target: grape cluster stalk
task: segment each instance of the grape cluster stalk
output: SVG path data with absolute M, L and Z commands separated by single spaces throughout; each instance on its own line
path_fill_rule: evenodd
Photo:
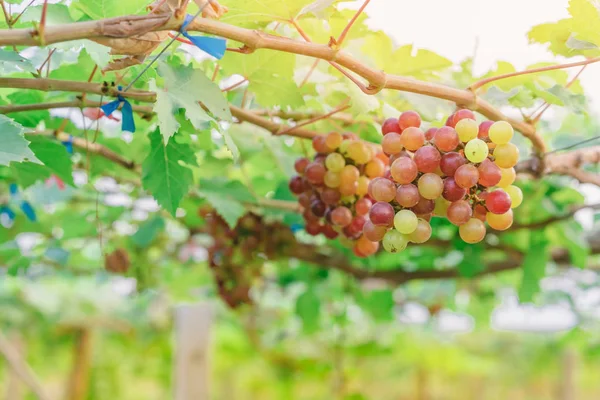
M 386 251 L 393 253 L 402 251 L 411 243 L 426 243 L 432 236 L 431 217 L 445 218 L 458 227 L 460 238 L 470 244 L 481 242 L 487 233 L 486 225 L 500 231 L 508 229 L 513 223 L 513 209 L 519 206 L 524 198 L 521 190 L 513 184 L 516 177 L 515 167 L 519 158 L 519 149 L 510 141 L 514 135 L 513 127 L 505 121 L 485 121 L 478 123 L 472 110 L 462 109 L 448 117 L 444 127 L 421 129 L 422 119 L 416 111 L 405 111 L 397 118 L 388 118 L 382 125 L 382 137 L 381 151 L 350 133 L 341 134 L 334 132 L 314 138 L 313 144 L 316 154 L 312 161 L 307 158 L 297 159 L 295 166 L 298 175 L 291 178 L 289 185 L 304 210 L 305 230 L 312 235 L 324 234 L 328 239 L 335 239 L 340 233 L 352 241 L 356 256 L 365 257 L 377 253 L 380 243 Z

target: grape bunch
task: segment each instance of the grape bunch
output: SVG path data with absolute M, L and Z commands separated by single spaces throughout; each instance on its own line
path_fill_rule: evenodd
M 305 158 L 296 161 L 296 170 L 300 175 L 290 179 L 290 188 L 304 208 L 307 232 L 314 234 L 324 233 L 328 238 L 335 238 L 340 230 L 349 238 L 355 240 L 354 253 L 360 256 L 375 254 L 381 242 L 385 250 L 392 253 L 404 250 L 409 243 L 425 243 L 432 236 L 431 217 L 446 218 L 459 228 L 459 235 L 466 243 L 478 243 L 486 236 L 486 223 L 495 230 L 507 230 L 513 223 L 513 209 L 519 206 L 524 198 L 521 190 L 512 184 L 516 177 L 515 166 L 519 157 L 518 147 L 509 142 L 514 134 L 512 126 L 504 121 L 485 121 L 478 124 L 472 111 L 461 108 L 447 119 L 445 126 L 423 130 L 419 114 L 413 111 L 404 112 L 397 118 L 389 118 L 383 123 L 381 152 L 356 138 L 335 133 L 315 138 L 312 145 L 318 153 L 312 162 Z
M 232 308 L 251 303 L 250 290 L 255 280 L 261 276 L 264 259 L 275 259 L 285 254 L 288 247 L 295 245 L 295 238 L 290 228 L 281 222 L 267 222 L 261 216 L 251 213 L 246 214 L 239 219 L 237 225 L 233 228 L 229 227 L 222 217 L 209 207 L 204 207 L 198 210 L 199 215 L 203 217 L 205 224 L 201 231 L 210 235 L 212 240 L 211 246 L 207 247 L 209 264 L 214 276 L 218 292 L 223 301 Z
M 290 179 L 289 188 L 297 197 L 304 210 L 303 214 L 306 232 L 314 236 L 321 234 L 332 240 L 341 234 L 354 243 L 353 247 L 355 255 L 363 257 L 376 253 L 379 248 L 379 242 L 367 240 L 362 231 L 368 222 L 368 215 L 374 201 L 368 194 L 372 180 L 384 177 L 389 171 L 389 158 L 374 145 L 361 140 L 354 134 L 333 132 L 326 135 L 314 137 L 312 144 L 316 154 L 312 161 L 307 158 L 301 158 L 295 161 L 295 169 L 298 174 Z

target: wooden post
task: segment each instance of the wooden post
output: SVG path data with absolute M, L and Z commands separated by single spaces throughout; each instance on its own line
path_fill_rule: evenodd
M 577 359 L 577 355 L 575 350 L 571 348 L 567 348 L 563 354 L 561 362 L 561 378 L 559 381 L 558 400 L 574 400 L 577 398 L 576 393 L 576 379 Z
M 198 303 L 200 304 L 182 305 L 175 309 L 175 363 L 174 367 L 175 395 L 175 400 L 205 400 L 209 398 L 208 386 L 209 364 L 208 355 L 210 331 L 213 317 L 212 305 L 206 303 Z
M 87 398 L 89 385 L 89 378 L 93 348 L 92 343 L 92 329 L 87 327 L 78 328 L 75 334 L 75 344 L 73 348 L 73 361 L 65 398 L 68 400 L 83 400 Z
M 6 386 L 6 390 L 5 397 L 6 400 L 22 400 L 24 396 L 23 388 L 20 376 L 15 370 L 9 368 L 8 375 L 8 382 Z M 9 335 L 9 339 L 16 353 L 18 353 L 21 358 L 25 360 L 25 342 L 21 336 L 17 332 L 13 332 Z

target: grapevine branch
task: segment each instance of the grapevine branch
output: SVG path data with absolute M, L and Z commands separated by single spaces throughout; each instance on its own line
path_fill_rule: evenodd
M 491 120 L 506 120 L 531 141 L 537 152 L 542 153 L 546 151 L 546 145 L 533 126 L 525 122 L 509 118 L 489 103 L 474 95 L 471 91 L 389 74 L 366 65 L 344 51 L 334 49 L 325 44 L 307 43 L 258 31 L 238 27 L 221 22 L 198 17 L 186 29 L 190 31 L 197 31 L 216 35 L 242 43 L 249 52 L 259 49 L 269 49 L 307 56 L 334 62 L 361 77 L 369 82 L 368 94 L 374 94 L 385 88 L 415 93 L 452 101 L 458 105 L 468 107 L 480 113 Z M 109 19 L 48 26 L 44 33 L 44 43 L 49 44 L 73 40 L 105 37 L 112 38 L 125 38 L 149 31 L 170 30 L 179 31 L 183 21 L 164 14 L 141 16 L 126 16 Z M 12 29 L 10 30 L 0 30 L 0 45 L 14 45 L 35 46 L 39 44 L 31 29 Z
M 600 210 L 600 202 L 595 204 L 579 205 L 571 208 L 571 210 L 561 215 L 557 215 L 546 219 L 541 221 L 525 224 L 514 224 L 510 229 L 511 231 L 521 229 L 530 229 L 532 230 L 545 228 L 545 227 L 554 223 L 563 221 L 571 218 L 579 211 L 585 209 Z
M 7 114 L 19 112 L 45 110 L 63 108 L 72 108 L 99 107 L 107 103 L 105 102 L 78 99 L 74 100 L 61 102 L 40 103 L 24 104 L 17 104 L 0 106 L 0 114 Z M 151 106 L 132 105 L 133 111 L 141 114 L 144 116 L 148 116 L 153 114 L 153 110 Z

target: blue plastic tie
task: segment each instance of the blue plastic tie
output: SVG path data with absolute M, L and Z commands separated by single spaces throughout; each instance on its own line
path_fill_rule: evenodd
M 121 111 L 122 115 L 122 131 L 135 132 L 135 126 L 132 107 L 129 101 L 126 100 L 123 96 L 119 94 L 116 100 L 106 104 L 100 107 L 103 112 L 106 116 L 109 116 L 122 105 Z M 117 90 L 122 91 L 122 87 L 120 85 Z
M 7 216 L 10 222 L 14 221 L 14 220 L 16 216 L 14 212 L 8 206 L 4 205 L 5 206 L 0 206 L 0 216 L 4 215 L 8 215 Z
M 36 214 L 33 208 L 29 202 L 25 201 L 23 201 L 20 206 L 21 210 L 30 221 L 35 222 L 37 219 Z
M 63 141 L 62 143 L 66 148 L 66 149 L 69 154 L 73 154 L 73 136 L 71 135 L 69 135 L 69 139 L 67 141 Z
M 18 187 L 16 183 L 11 183 L 9 186 L 9 191 L 11 196 L 15 196 L 18 192 Z
M 226 40 L 222 38 L 218 38 L 202 36 L 193 36 L 189 34 L 186 30 L 187 26 L 191 23 L 194 18 L 193 16 L 188 14 L 185 18 L 184 22 L 180 29 L 180 33 L 189 40 L 197 47 L 201 50 L 214 57 L 220 59 L 224 56 L 226 49 Z

